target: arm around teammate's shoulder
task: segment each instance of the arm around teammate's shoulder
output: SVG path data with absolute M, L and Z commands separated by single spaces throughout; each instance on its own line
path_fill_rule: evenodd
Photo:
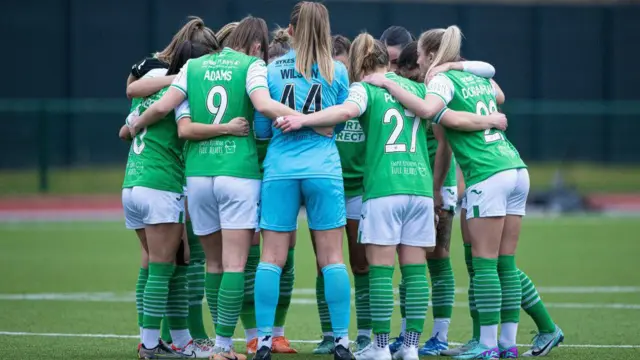
M 496 112 L 485 116 L 463 111 L 456 111 L 445 108 L 434 118 L 434 123 L 443 125 L 443 126 L 460 131 L 477 131 L 491 129 L 493 128 L 505 131 L 508 124 L 506 116 L 504 114 Z
M 249 95 L 252 103 L 256 111 L 271 119 L 275 119 L 280 116 L 291 115 L 295 115 L 299 113 L 283 104 L 280 103 L 272 99 L 269 92 L 267 88 L 260 88 L 255 90 Z
M 345 102 L 339 105 L 332 106 L 321 111 L 305 115 L 287 116 L 277 120 L 275 126 L 285 132 L 294 131 L 304 127 L 327 127 L 342 123 L 354 118 L 358 117 L 364 113 L 368 105 L 368 93 L 360 83 L 353 83 L 350 88 Z
M 267 65 L 261 60 L 255 60 L 248 68 L 246 80 L 246 91 L 256 111 L 271 119 L 275 119 L 280 116 L 299 114 L 296 111 L 272 99 L 270 93 L 267 79 L 268 75 Z
M 187 140 L 199 141 L 225 135 L 242 136 L 247 136 L 249 132 L 249 126 L 247 120 L 239 117 L 232 119 L 229 123 L 223 124 L 205 124 L 192 122 L 190 117 L 183 117 L 178 120 L 177 126 L 179 138 Z
M 130 127 L 133 137 L 139 130 L 154 124 L 160 120 L 180 104 L 185 98 L 185 93 L 173 87 L 170 87 L 161 98 L 150 106 L 143 114 L 132 121 Z
M 136 81 L 128 85 L 126 90 L 126 94 L 129 99 L 136 98 L 140 98 L 147 97 L 172 84 L 175 78 L 175 75 L 170 75 L 168 76 L 164 76 L 148 78 L 143 78 Z
M 379 87 L 385 88 L 389 93 L 407 109 L 414 113 L 417 116 L 424 119 L 432 119 L 443 109 L 443 103 L 439 99 L 428 94 L 423 100 L 421 98 L 404 89 L 395 82 L 387 78 L 384 74 L 378 73 L 366 76 L 363 81 Z
M 178 135 L 180 139 L 199 141 L 209 139 L 214 137 L 226 135 L 241 136 L 247 136 L 249 132 L 249 125 L 246 119 L 239 117 L 235 118 L 224 124 L 212 124 L 196 123 L 192 122 L 190 106 L 187 100 L 184 100 L 179 106 L 175 108 L 175 114 L 176 118 Z
M 280 118 L 275 122 L 275 127 L 280 129 L 284 132 L 296 131 L 304 127 L 320 128 L 325 127 L 331 127 L 337 124 L 345 122 L 359 115 L 359 109 L 357 105 L 348 101 L 343 104 L 332 106 L 324 110 L 305 115 L 293 115 Z

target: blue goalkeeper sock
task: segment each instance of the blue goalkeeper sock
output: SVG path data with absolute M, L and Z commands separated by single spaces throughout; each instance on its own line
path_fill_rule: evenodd
M 349 276 L 345 264 L 330 264 L 321 269 L 326 284 L 332 284 L 329 286 L 325 286 L 325 294 L 326 302 L 328 306 L 333 330 L 334 337 L 336 341 L 344 345 L 348 346 L 348 330 L 350 321 L 351 299 L 351 289 Z
M 257 268 L 255 279 L 254 292 L 255 311 L 256 313 L 256 323 L 258 331 L 258 350 L 263 346 L 271 347 L 271 341 L 275 317 L 276 308 L 279 300 L 280 280 L 282 269 L 276 265 L 264 262 L 260 262 Z

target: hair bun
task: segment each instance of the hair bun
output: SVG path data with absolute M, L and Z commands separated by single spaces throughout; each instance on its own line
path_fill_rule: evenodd
M 205 25 L 203 19 L 197 16 L 189 16 L 188 18 L 190 23 L 195 27 L 198 29 L 200 29 L 204 28 Z
M 273 42 L 281 44 L 287 44 L 290 42 L 291 38 L 286 28 L 277 28 L 273 33 Z

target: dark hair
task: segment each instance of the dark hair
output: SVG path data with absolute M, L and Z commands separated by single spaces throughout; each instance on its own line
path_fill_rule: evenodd
M 243 19 L 234 30 L 228 39 L 228 42 L 224 45 L 248 55 L 254 42 L 260 42 L 264 61 L 268 63 L 269 57 L 269 32 L 266 22 L 261 18 L 249 16 Z
M 420 68 L 417 62 L 418 58 L 417 49 L 418 45 L 418 41 L 413 41 L 405 46 L 398 56 L 397 61 L 397 68 L 396 73 L 401 76 L 414 81 L 420 81 Z
M 332 38 L 332 56 L 346 55 L 348 56 L 350 51 L 351 45 L 351 41 L 346 37 L 342 35 L 333 35 Z
M 178 74 L 181 69 L 186 63 L 190 59 L 197 58 L 213 52 L 218 50 L 199 42 L 193 42 L 188 40 L 179 44 L 176 50 L 176 53 L 167 71 L 166 75 L 173 75 Z
M 399 46 L 403 48 L 411 42 L 415 40 L 412 34 L 405 28 L 401 26 L 391 26 L 385 30 L 379 39 L 387 46 Z

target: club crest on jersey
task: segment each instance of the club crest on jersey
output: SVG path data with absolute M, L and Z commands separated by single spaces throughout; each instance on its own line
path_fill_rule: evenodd
M 227 140 L 225 143 L 225 151 L 228 155 L 229 154 L 235 153 L 236 147 L 235 141 L 231 140 Z
M 419 162 L 417 166 L 419 174 L 424 177 L 425 176 L 427 175 L 428 171 L 425 163 L 421 163 Z

